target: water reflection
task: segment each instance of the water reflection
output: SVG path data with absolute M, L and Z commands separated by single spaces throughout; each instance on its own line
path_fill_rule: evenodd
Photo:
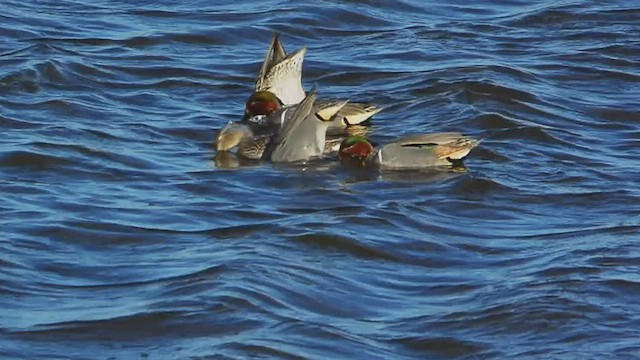
M 451 179 L 467 173 L 468 169 L 463 163 L 459 163 L 454 166 L 449 166 L 435 167 L 427 169 L 413 170 L 391 170 L 372 167 L 349 166 L 331 158 L 326 157 L 316 159 L 306 162 L 279 164 L 271 164 L 275 169 L 296 172 L 331 172 L 337 174 L 345 184 L 350 184 L 364 182 L 380 181 L 414 183 L 424 183 L 442 181 Z M 245 167 L 253 167 L 264 166 L 268 162 L 257 160 L 252 160 L 246 159 L 231 152 L 221 152 L 214 153 L 212 166 L 223 169 L 235 169 Z
M 342 171 L 345 184 L 350 184 L 362 182 L 379 181 L 414 183 L 423 183 L 434 182 L 452 179 L 468 172 L 467 168 L 461 163 L 454 167 L 436 167 L 427 169 L 415 170 L 389 170 L 374 168 L 353 167 L 341 166 Z
M 242 167 L 254 167 L 258 166 L 262 164 L 262 160 L 254 160 L 248 159 L 238 156 L 234 153 L 226 151 L 220 151 L 213 154 L 212 166 L 223 169 L 232 169 Z

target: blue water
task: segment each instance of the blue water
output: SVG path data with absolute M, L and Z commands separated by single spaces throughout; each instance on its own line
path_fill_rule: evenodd
M 230 3 L 205 1 L 1 1 L 0 6 L 0 358 L 11 359 L 221 359 L 252 358 L 313 359 L 516 359 L 636 358 L 640 352 L 640 248 L 637 244 L 640 225 L 639 149 L 640 141 L 640 5 L 634 1 L 456 1 L 380 0 L 293 2 L 271 0 Z M 317 83 L 320 96 L 374 102 L 385 109 L 373 118 L 371 138 L 380 143 L 411 133 L 454 131 L 485 139 L 466 159 L 466 169 L 408 172 L 350 171 L 329 158 L 300 165 L 247 164 L 216 155 L 211 145 L 215 129 L 240 118 L 271 37 L 278 31 L 287 51 L 307 46 L 303 75 L 306 89 Z

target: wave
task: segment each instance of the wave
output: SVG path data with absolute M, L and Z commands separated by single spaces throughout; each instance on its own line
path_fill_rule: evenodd
M 295 241 L 318 247 L 330 249 L 336 249 L 358 257 L 369 259 L 376 259 L 392 261 L 397 260 L 393 255 L 364 244 L 360 244 L 357 239 L 334 235 L 312 234 L 302 235 L 294 238 Z
M 6 152 L 0 155 L 0 167 L 10 167 L 27 168 L 39 170 L 53 169 L 63 165 L 70 164 L 69 160 L 62 157 L 58 157 L 36 152 L 16 150 L 11 152 Z

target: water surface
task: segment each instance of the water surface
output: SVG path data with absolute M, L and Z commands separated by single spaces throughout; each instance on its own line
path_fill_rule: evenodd
M 239 358 L 326 359 L 636 358 L 640 352 L 640 251 L 637 243 L 640 224 L 639 156 L 640 134 L 640 6 L 634 1 L 540 1 L 494 0 L 478 4 L 412 0 L 289 2 L 273 0 L 225 4 L 207 1 L 3 1 L 0 22 L 0 358 L 116 359 Z M 279 31 L 287 50 L 308 46 L 303 78 L 307 89 L 316 83 L 322 96 L 374 102 L 385 108 L 372 122 L 374 140 L 381 143 L 412 132 L 455 131 L 485 139 L 466 160 L 466 170 L 383 173 L 348 171 L 327 160 L 294 166 L 259 164 L 237 167 L 216 157 L 211 147 L 214 130 L 240 116 L 270 38 Z

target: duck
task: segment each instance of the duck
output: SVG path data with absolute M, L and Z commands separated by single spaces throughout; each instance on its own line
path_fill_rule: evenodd
M 364 136 L 352 136 L 343 140 L 338 151 L 338 158 L 344 164 L 353 164 L 366 167 L 376 167 L 393 170 L 414 169 L 421 169 L 440 166 L 450 166 L 459 164 L 481 141 L 455 132 L 442 132 L 437 133 L 412 135 L 396 139 L 380 147 L 376 148 L 373 142 Z
M 250 122 L 255 121 L 259 122 L 278 109 L 298 104 L 305 98 L 306 94 L 302 85 L 302 66 L 306 52 L 304 47 L 291 53 L 287 54 L 280 40 L 280 34 L 276 33 L 272 39 L 255 82 L 254 91 L 245 103 L 245 114 L 243 119 Z M 348 101 L 334 118 L 331 126 L 332 132 L 337 133 L 348 126 L 360 124 L 369 119 L 383 109 L 374 104 Z M 336 102 L 331 100 L 316 100 L 316 106 L 330 106 Z

